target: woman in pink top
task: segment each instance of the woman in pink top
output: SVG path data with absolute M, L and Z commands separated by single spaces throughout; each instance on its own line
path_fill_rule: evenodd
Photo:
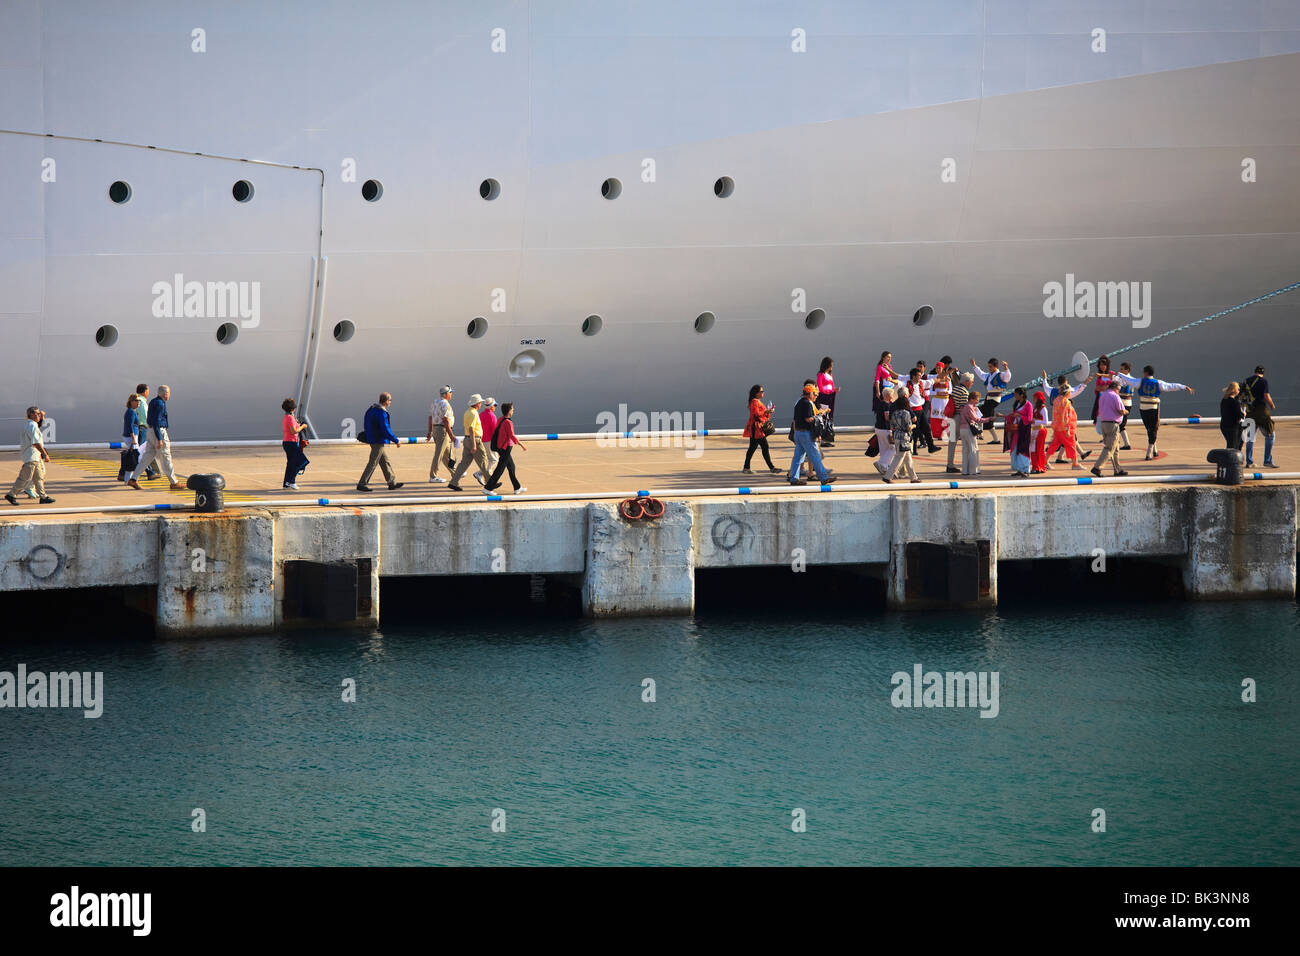
M 526 452 L 526 445 L 516 437 L 512 420 L 514 405 L 510 401 L 501 404 L 501 414 L 495 430 L 492 445 L 499 456 L 498 463 L 485 487 L 485 491 L 491 492 L 500 486 L 502 475 L 507 469 L 515 494 L 521 494 L 527 490 L 517 480 L 513 458 L 513 447 L 516 445 Z
M 826 405 L 830 410 L 827 414 L 827 419 L 833 421 L 835 402 L 839 387 L 835 385 L 833 375 L 833 361 L 831 357 L 827 356 L 822 359 L 816 381 L 819 391 L 817 404 Z
M 896 378 L 892 368 L 892 353 L 885 350 L 882 354 L 876 370 L 873 385 L 873 411 L 878 411 L 881 407 L 883 390 L 891 384 Z
M 301 432 L 307 427 L 305 423 L 299 423 L 294 414 L 296 403 L 292 398 L 286 398 L 282 404 L 282 409 L 285 413 L 282 423 L 283 427 L 283 438 L 282 445 L 287 458 L 283 487 L 287 489 L 297 490 L 296 478 L 304 471 L 309 462 L 302 450 Z

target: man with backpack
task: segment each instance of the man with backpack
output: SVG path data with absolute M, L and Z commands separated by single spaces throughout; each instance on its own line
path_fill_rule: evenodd
M 1260 365 L 1255 368 L 1255 373 L 1242 382 L 1240 394 L 1244 416 L 1254 421 L 1255 428 L 1245 434 L 1252 439 L 1245 442 L 1246 466 L 1253 466 L 1254 434 L 1263 433 L 1265 437 L 1263 466 L 1271 468 L 1279 467 L 1273 462 L 1272 452 L 1275 436 L 1275 428 L 1271 413 L 1275 406 L 1270 394 L 1264 366 Z
M 364 417 L 364 430 L 357 438 L 370 444 L 370 455 L 367 465 L 360 478 L 356 490 L 362 492 L 371 492 L 368 483 L 376 467 L 379 467 L 388 485 L 389 490 L 395 490 L 403 486 L 403 482 L 396 481 L 395 474 L 389 462 L 386 450 L 387 444 L 400 445 L 399 439 L 392 433 L 388 409 L 392 402 L 391 393 L 382 392 L 377 403 L 370 406 Z

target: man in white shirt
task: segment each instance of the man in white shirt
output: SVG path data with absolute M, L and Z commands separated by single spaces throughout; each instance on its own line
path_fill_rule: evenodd
M 450 401 L 454 391 L 451 386 L 445 385 L 439 389 L 439 398 L 432 403 L 429 415 L 427 441 L 437 442 L 430 469 L 429 482 L 442 483 L 448 481 L 437 474 L 439 463 L 445 465 L 449 473 L 454 475 L 456 464 L 452 455 L 452 449 L 458 446 L 454 433 L 454 412 Z
M 30 485 L 34 485 L 40 504 L 52 504 L 56 500 L 46 494 L 44 485 L 45 471 L 45 463 L 49 461 L 49 457 L 44 447 L 40 426 L 45 414 L 39 407 L 33 406 L 27 409 L 26 418 L 19 438 L 21 465 L 20 472 L 9 493 L 4 498 L 12 505 L 18 505 L 17 494 L 24 491 Z

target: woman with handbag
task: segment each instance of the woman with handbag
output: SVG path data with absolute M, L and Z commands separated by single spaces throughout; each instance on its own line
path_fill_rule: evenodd
M 286 464 L 283 487 L 292 490 L 299 490 L 295 480 L 306 468 L 308 461 L 302 449 L 308 442 L 300 433 L 307 427 L 305 423 L 299 423 L 293 413 L 296 408 L 296 401 L 287 397 L 282 404 L 282 409 L 285 413 L 283 420 L 283 436 L 282 445 L 286 455 Z
M 775 427 L 771 420 L 773 406 L 764 402 L 764 387 L 760 384 L 756 384 L 749 390 L 749 416 L 742 436 L 749 438 L 749 444 L 744 463 L 743 473 L 752 475 L 751 462 L 755 450 L 760 448 L 770 473 L 776 473 L 782 470 L 772 464 L 767 437 L 775 431 Z
M 139 460 L 139 440 L 137 420 L 137 409 L 140 403 L 140 395 L 133 393 L 128 397 L 123 422 L 123 450 L 121 454 L 120 469 L 116 480 L 124 481 L 134 472 Z

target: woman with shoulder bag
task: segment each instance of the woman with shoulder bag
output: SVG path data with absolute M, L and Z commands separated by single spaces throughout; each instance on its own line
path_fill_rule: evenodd
M 767 437 L 775 431 L 775 427 L 771 420 L 773 406 L 764 402 L 765 393 L 762 384 L 756 384 L 749 390 L 748 419 L 742 435 L 750 440 L 744 463 L 743 473 L 752 474 L 751 463 L 755 450 L 760 448 L 770 473 L 776 473 L 782 470 L 772 464 Z
M 140 403 L 140 395 L 133 393 L 128 397 L 123 422 L 122 444 L 123 448 L 120 458 L 120 469 L 117 477 L 117 481 L 124 481 L 134 472 L 139 460 L 139 443 L 137 419 L 137 409 Z

